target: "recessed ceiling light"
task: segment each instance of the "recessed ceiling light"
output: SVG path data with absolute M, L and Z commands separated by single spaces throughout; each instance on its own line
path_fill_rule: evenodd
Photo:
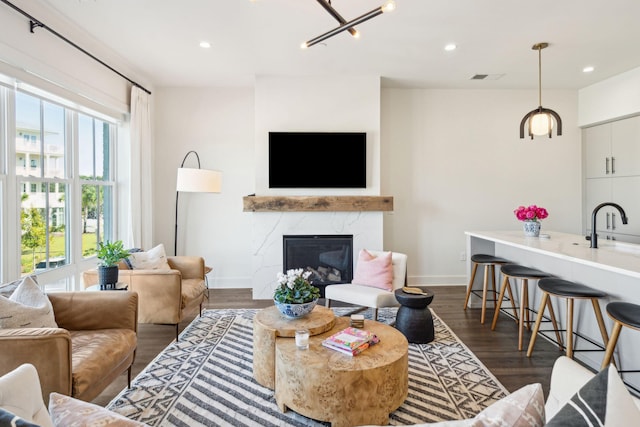
M 584 67 L 582 71 L 585 73 L 589 73 L 594 71 L 595 68 L 592 66 L 588 66 Z
M 451 43 L 446 45 L 445 44 L 444 50 L 447 51 L 452 51 L 456 49 L 457 47 L 457 45 L 453 43 Z
M 211 46 L 211 44 L 209 42 L 205 41 L 201 41 L 199 44 L 200 47 L 203 48 L 210 48 Z

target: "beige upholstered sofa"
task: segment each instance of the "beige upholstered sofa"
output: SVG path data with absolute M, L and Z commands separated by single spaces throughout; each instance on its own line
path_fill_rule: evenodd
M 131 270 L 124 261 L 119 264 L 119 282 L 128 284 L 128 290 L 136 292 L 139 297 L 139 306 L 138 319 L 139 323 L 173 324 L 176 328 L 176 340 L 178 335 L 178 325 L 186 315 L 196 309 L 201 310 L 206 291 L 205 280 L 205 266 L 203 257 L 189 256 L 170 256 L 166 258 L 171 270 Z M 91 286 L 98 283 L 98 271 L 94 269 L 82 273 L 85 287 Z
M 51 391 L 88 401 L 93 400 L 117 377 L 127 370 L 130 378 L 137 345 L 137 321 L 138 297 L 136 293 L 116 291 L 106 292 L 81 292 L 51 293 L 47 295 L 52 304 L 57 328 L 26 328 L 0 329 L 0 376 L 25 363 L 33 364 L 40 374 L 43 397 L 47 402 Z

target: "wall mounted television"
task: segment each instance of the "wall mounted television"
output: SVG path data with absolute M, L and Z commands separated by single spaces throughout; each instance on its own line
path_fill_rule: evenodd
M 366 132 L 269 132 L 269 188 L 366 188 Z

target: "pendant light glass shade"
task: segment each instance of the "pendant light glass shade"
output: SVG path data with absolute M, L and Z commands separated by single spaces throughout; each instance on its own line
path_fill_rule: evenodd
M 553 120 L 550 114 L 544 113 L 538 113 L 529 118 L 529 134 L 536 136 L 548 135 L 553 128 Z
M 541 96 L 541 50 L 548 47 L 548 43 L 537 43 L 531 49 L 538 50 L 539 76 L 539 107 L 531 111 L 524 116 L 520 125 L 520 138 L 524 138 L 526 125 L 528 133 L 532 140 L 536 136 L 540 136 L 547 135 L 550 139 L 552 136 L 552 131 L 554 127 L 554 120 L 557 124 L 556 128 L 558 136 L 562 135 L 562 122 L 560 116 L 553 110 L 542 107 Z

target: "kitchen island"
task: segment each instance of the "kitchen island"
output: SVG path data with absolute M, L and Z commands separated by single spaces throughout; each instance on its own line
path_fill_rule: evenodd
M 608 297 L 601 301 L 601 307 L 604 314 L 607 302 L 616 301 L 625 301 L 640 305 L 640 245 L 600 239 L 597 249 L 592 249 L 584 236 L 559 232 L 547 232 L 540 237 L 527 237 L 520 231 L 492 231 L 466 232 L 467 240 L 467 254 L 485 253 L 505 258 L 511 262 L 538 269 L 560 278 L 581 283 L 607 293 Z M 640 369 L 640 332 L 624 328 L 616 347 L 616 359 L 619 369 L 628 370 Z M 574 310 L 574 326 L 579 333 L 597 342 L 601 342 L 599 330 L 590 303 L 577 299 Z M 578 352 L 573 356 L 595 370 L 599 370 L 605 352 L 601 351 Z M 554 309 L 562 328 L 566 327 L 566 311 L 565 300 L 552 297 Z M 541 292 L 537 287 L 537 283 L 534 281 L 529 284 L 530 309 L 538 310 Z M 640 374 L 631 373 L 623 375 L 626 382 L 640 389 Z M 594 346 L 583 340 L 577 340 L 576 349 L 594 349 Z M 482 289 L 482 276 L 477 274 L 473 289 Z M 608 316 L 603 314 L 609 334 L 613 323 Z M 516 299 L 519 299 L 519 286 L 512 285 Z M 467 277 L 470 277 L 471 263 L 467 263 Z M 478 297 L 470 301 L 470 306 L 478 304 Z M 509 307 L 509 302 L 504 302 L 503 307 Z

